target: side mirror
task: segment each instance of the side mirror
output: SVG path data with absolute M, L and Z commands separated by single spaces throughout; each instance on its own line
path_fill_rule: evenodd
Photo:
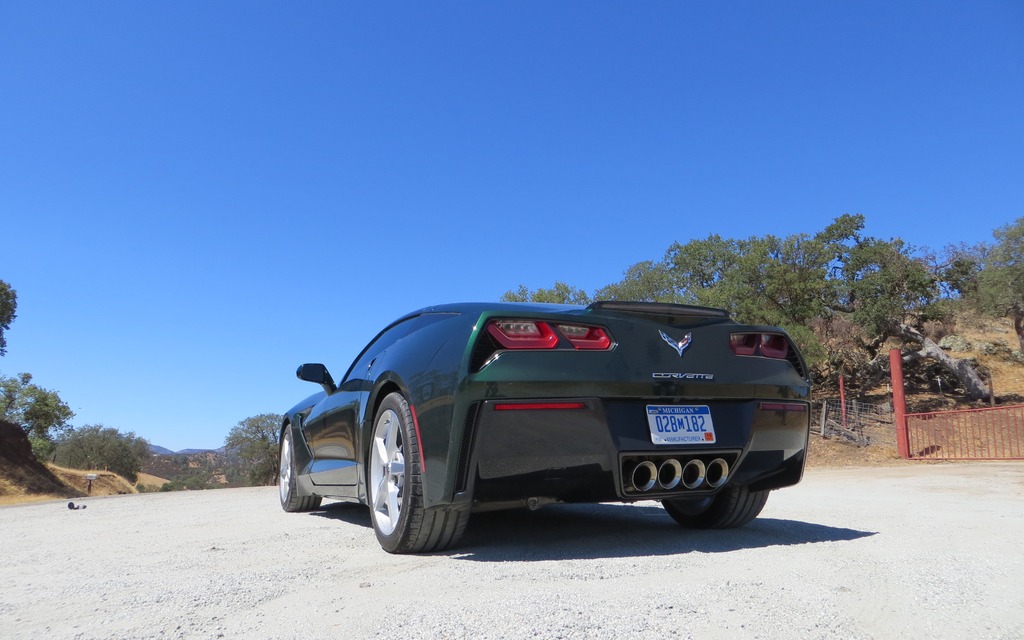
M 296 372 L 297 377 L 301 380 L 316 383 L 322 386 L 325 392 L 329 395 L 335 392 L 337 389 L 332 377 L 324 365 L 317 363 L 307 363 L 299 366 Z

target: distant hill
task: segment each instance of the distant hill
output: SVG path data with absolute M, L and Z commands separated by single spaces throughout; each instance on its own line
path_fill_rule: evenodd
M 189 455 L 209 452 L 220 453 L 224 453 L 224 446 L 217 449 L 202 449 L 192 448 L 175 451 L 169 449 L 158 445 L 149 444 L 150 452 L 156 455 Z
M 234 486 L 245 486 L 246 482 L 238 458 L 222 448 L 218 450 L 190 449 L 174 452 L 164 448 L 151 445 L 151 449 L 154 453 L 142 466 L 142 472 L 169 480 L 175 489 L 182 488 L 198 489 L 207 488 L 220 488 Z

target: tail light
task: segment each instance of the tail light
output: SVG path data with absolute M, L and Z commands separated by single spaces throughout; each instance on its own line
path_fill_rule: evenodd
M 755 354 L 759 338 L 758 334 L 730 334 L 730 347 L 735 355 L 750 356 Z
M 789 346 L 787 339 L 783 336 L 776 334 L 762 334 L 760 348 L 762 353 L 765 357 L 779 359 L 784 359 L 788 356 Z
M 558 343 L 558 337 L 547 323 L 534 321 L 512 320 L 495 320 L 488 325 L 487 330 L 502 346 L 508 349 L 551 349 L 556 347 Z
M 603 328 L 590 326 L 568 325 L 561 324 L 557 326 L 559 332 L 568 339 L 573 346 L 581 350 L 605 350 L 611 347 L 611 339 L 607 333 Z
M 730 335 L 730 347 L 734 354 L 742 356 L 752 356 L 759 355 L 767 358 L 778 359 L 787 359 L 790 350 L 789 342 L 785 336 L 779 334 L 737 333 Z
M 560 340 L 559 336 L 564 337 L 576 350 L 606 350 L 612 347 L 612 339 L 605 329 L 596 326 L 559 324 L 553 327 L 544 321 L 508 319 L 496 319 L 487 324 L 487 331 L 503 349 L 553 349 L 558 347 Z

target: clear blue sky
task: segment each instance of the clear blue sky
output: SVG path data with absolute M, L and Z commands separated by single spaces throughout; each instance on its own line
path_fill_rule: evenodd
M 75 426 L 103 423 L 172 449 L 219 447 L 232 426 L 250 415 L 281 412 L 316 388 L 293 377 L 298 363 L 321 360 L 339 375 L 375 331 L 402 313 L 434 303 L 494 299 L 521 283 L 535 289 L 562 280 L 589 291 L 616 280 L 633 262 L 661 258 L 668 245 L 717 233 L 729 237 L 814 233 L 842 213 L 863 213 L 868 234 L 928 247 L 991 240 L 991 231 L 1024 215 L 1024 3 L 1013 1 L 948 2 L 429 2 L 5 2 L 0 5 L 0 277 L 17 289 L 19 306 L 0 373 L 31 372 L 42 387 L 58 390 L 76 413 Z

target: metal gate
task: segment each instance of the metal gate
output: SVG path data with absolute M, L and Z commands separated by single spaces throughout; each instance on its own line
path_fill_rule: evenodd
M 1012 460 L 1024 459 L 1024 405 L 1006 407 L 927 413 L 906 414 L 905 419 L 908 455 L 910 459 L 959 460 Z

